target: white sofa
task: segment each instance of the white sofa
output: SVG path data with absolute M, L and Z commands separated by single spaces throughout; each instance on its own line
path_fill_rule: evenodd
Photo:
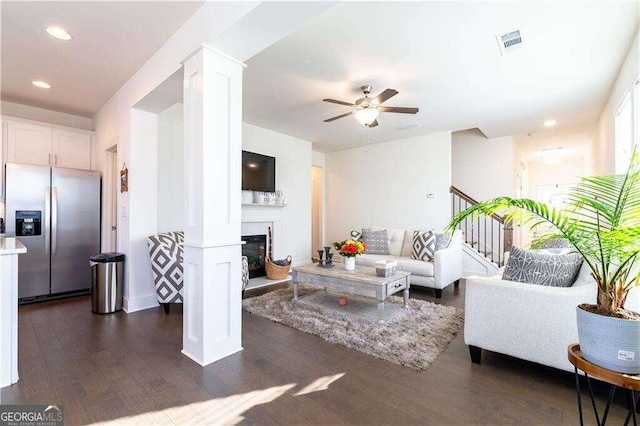
M 544 365 L 572 372 L 573 368 L 567 358 L 567 348 L 570 344 L 578 342 L 576 319 L 576 307 L 582 303 L 596 303 L 597 287 L 587 265 L 584 262 L 575 283 L 570 287 L 554 287 L 501 280 L 502 273 L 493 277 L 467 277 L 465 287 L 465 312 L 464 341 L 469 347 L 472 362 L 480 363 L 482 349 L 505 354 Z M 640 291 L 634 288 L 627 301 L 626 308 L 638 311 Z
M 389 255 L 363 254 L 356 257 L 356 264 L 374 267 L 375 262 L 381 260 L 398 260 L 398 270 L 410 272 L 410 285 L 433 288 L 437 298 L 442 298 L 442 289 L 453 283 L 457 289 L 462 273 L 462 233 L 459 229 L 455 231 L 448 246 L 435 252 L 433 262 L 427 262 L 410 258 L 413 240 L 413 231 L 409 230 L 372 227 L 371 230 L 387 229 Z

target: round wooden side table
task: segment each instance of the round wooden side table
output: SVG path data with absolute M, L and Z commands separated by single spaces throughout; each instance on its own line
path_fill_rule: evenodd
M 580 350 L 579 344 L 572 344 L 568 346 L 568 359 L 574 367 L 574 371 L 576 383 L 577 398 L 580 420 L 580 425 L 584 424 L 583 419 L 580 384 L 580 376 L 578 370 L 582 371 L 586 380 L 592 405 L 598 426 L 605 425 L 609 411 L 610 406 L 615 394 L 615 390 L 619 387 L 625 389 L 629 410 L 624 424 L 627 425 L 631 419 L 634 426 L 638 426 L 636 410 L 640 393 L 640 375 L 630 375 L 609 370 L 595 365 L 584 359 Z M 609 397 L 603 414 L 602 421 L 600 420 L 594 397 L 590 380 L 590 376 L 595 379 L 605 382 L 611 385 L 609 393 Z

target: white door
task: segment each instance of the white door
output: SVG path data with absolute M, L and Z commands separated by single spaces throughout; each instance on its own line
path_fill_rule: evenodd
M 8 156 L 7 161 L 12 162 L 36 165 L 48 165 L 52 164 L 52 128 L 17 122 L 8 122 Z
M 312 166 L 312 245 L 311 249 L 312 257 L 317 256 L 317 250 L 322 249 L 324 244 L 323 243 L 323 168 L 316 166 Z
M 104 180 L 105 212 L 105 220 L 107 228 L 107 236 L 105 242 L 105 251 L 118 252 L 118 233 L 117 222 L 118 216 L 117 197 L 120 181 L 120 176 L 117 163 L 117 144 L 105 151 L 106 165 Z
M 58 129 L 53 129 L 53 165 L 59 167 L 82 169 L 91 170 L 91 137 L 89 134 L 81 133 Z

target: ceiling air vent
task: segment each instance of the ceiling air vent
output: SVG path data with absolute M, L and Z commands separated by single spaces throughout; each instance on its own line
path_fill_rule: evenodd
M 405 131 L 414 129 L 422 127 L 422 125 L 416 122 L 407 125 L 396 127 L 395 128 L 396 131 Z
M 523 47 L 523 33 L 522 29 L 517 29 L 496 36 L 500 49 L 501 53 L 503 56 L 506 54 Z

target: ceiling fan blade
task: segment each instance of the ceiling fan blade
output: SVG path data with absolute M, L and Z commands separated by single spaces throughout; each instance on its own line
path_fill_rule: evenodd
M 349 116 L 354 114 L 354 111 L 350 111 L 350 112 L 337 116 L 331 118 L 326 120 L 323 121 L 325 122 L 329 122 L 345 117 Z
M 331 99 L 323 99 L 323 101 L 331 103 L 343 105 L 350 106 L 354 106 L 354 104 L 352 103 L 342 101 Z
M 390 98 L 398 94 L 399 92 L 393 89 L 388 88 L 378 95 L 372 102 L 374 103 L 381 104 Z
M 367 126 L 370 128 L 378 126 L 379 122 L 378 124 L 377 120 L 375 120 L 370 124 Z
M 416 114 L 419 110 L 418 108 L 406 107 L 387 107 L 383 106 L 379 108 L 381 112 L 401 113 L 410 114 Z

